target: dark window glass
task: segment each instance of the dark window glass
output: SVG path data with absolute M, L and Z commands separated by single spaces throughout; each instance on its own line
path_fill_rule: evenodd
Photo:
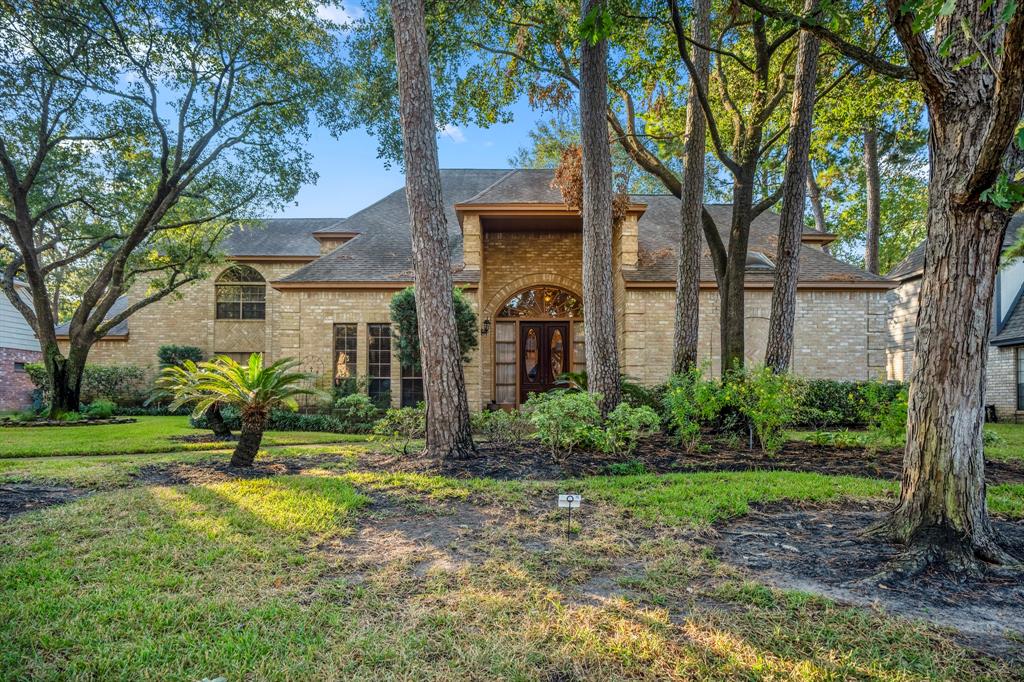
M 1019 347 L 1016 349 L 1017 355 L 1017 410 L 1024 410 L 1024 347 Z
M 357 325 L 353 323 L 334 324 L 334 385 L 340 385 L 343 381 L 356 378 L 357 374 L 356 364 L 357 360 Z
M 401 407 L 414 407 L 424 400 L 424 393 L 422 376 L 422 372 L 412 367 L 407 367 L 403 366 L 401 372 Z
M 224 271 L 218 278 L 215 286 L 216 294 L 216 319 L 265 319 L 266 286 L 263 277 L 252 267 L 241 265 L 235 265 Z
M 15 362 L 14 365 L 14 371 L 23 373 L 26 371 L 25 368 L 25 363 L 23 362 Z
M 367 324 L 368 336 L 368 394 L 377 404 L 386 406 L 390 402 L 391 382 L 391 337 L 389 324 Z

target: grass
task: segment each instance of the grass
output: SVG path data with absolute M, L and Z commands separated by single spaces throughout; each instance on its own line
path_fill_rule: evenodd
M 559 515 L 525 514 L 490 503 L 550 492 L 550 484 L 504 483 L 344 470 L 193 486 L 124 488 L 102 492 L 66 505 L 19 516 L 0 528 L 0 680 L 113 679 L 195 680 L 223 675 L 231 680 L 548 679 L 1004 679 L 1012 672 L 1001 664 L 972 654 L 935 629 L 747 582 L 688 541 L 648 536 L 597 520 L 570 545 L 559 538 Z M 756 500 L 888 494 L 870 481 L 766 473 L 596 478 L 576 482 L 585 493 L 652 519 L 653 504 L 664 503 L 675 521 L 700 525 Z M 388 523 L 367 507 L 370 494 L 418 498 L 423 509 L 401 503 L 416 537 L 451 511 L 450 503 L 478 503 L 503 522 L 474 538 L 478 559 L 450 570 L 421 573 L 410 560 L 364 554 L 360 565 L 331 551 L 361 523 Z M 608 573 L 632 581 L 635 596 L 580 601 L 575 590 Z M 708 508 L 697 496 L 712 494 L 730 502 Z M 524 548 L 521 538 L 531 537 L 545 549 Z M 398 531 L 370 525 L 376 535 Z
M 127 424 L 57 427 L 0 427 L 0 458 L 75 455 L 152 453 L 214 450 L 234 447 L 230 442 L 191 443 L 174 440 L 175 437 L 206 434 L 210 432 L 190 428 L 188 417 L 172 416 L 141 416 L 135 423 Z M 331 433 L 309 432 L 285 432 L 269 431 L 264 435 L 263 446 L 337 442 L 349 440 L 363 441 L 366 437 Z

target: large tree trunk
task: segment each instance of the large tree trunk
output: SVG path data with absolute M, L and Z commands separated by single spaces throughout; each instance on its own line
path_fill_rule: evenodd
M 865 128 L 863 138 L 864 147 L 863 156 L 865 172 L 866 205 L 867 213 L 867 225 L 865 245 L 865 269 L 870 273 L 879 274 L 880 211 L 880 177 L 877 135 L 878 136 L 877 126 L 873 123 Z
M 262 422 L 250 423 L 243 419 L 239 439 L 230 461 L 230 467 L 248 467 L 252 466 L 260 448 L 266 424 L 266 416 Z
M 827 232 L 825 215 L 821 197 L 821 192 L 816 180 L 813 169 L 809 163 L 808 165 L 807 184 L 808 196 L 814 221 L 815 229 L 820 232 Z
M 976 158 L 979 133 L 963 123 L 958 125 L 960 145 L 952 149 L 932 144 L 933 164 L 929 192 L 928 235 L 915 342 L 915 359 L 910 383 L 908 427 L 901 492 L 898 506 L 882 529 L 913 548 L 903 571 L 914 572 L 936 561 L 948 562 L 956 569 L 973 570 L 975 557 L 1001 563 L 1013 561 L 1000 547 L 987 513 L 983 450 L 985 378 L 995 276 L 1009 213 L 983 201 L 960 206 L 956 199 L 957 189 L 972 167 L 957 157 Z
M 732 217 L 725 275 L 720 283 L 720 301 L 721 371 L 723 376 L 732 371 L 742 369 L 745 361 L 745 285 L 746 259 L 749 242 L 749 230 L 752 216 L 754 164 L 747 163 L 734 177 Z
M 417 292 L 416 305 L 426 408 L 426 452 L 432 457 L 462 459 L 474 453 L 465 383 L 455 317 L 448 231 L 438 163 L 436 135 L 423 0 L 391 0 L 395 43 L 406 180 L 406 193 L 412 227 L 413 262 Z
M 776 273 L 773 289 L 765 362 L 774 372 L 781 373 L 788 371 L 792 355 L 801 241 L 804 225 L 805 186 L 809 171 L 809 152 L 813 124 L 818 55 L 820 40 L 808 31 L 800 31 L 791 110 L 786 168 L 784 178 L 776 264 Z M 804 12 L 813 12 L 817 0 L 806 0 Z
M 85 354 L 75 347 L 71 348 L 68 357 L 64 357 L 60 352 L 55 341 L 44 346 L 43 357 L 44 365 L 47 369 L 50 384 L 49 389 L 50 396 L 48 414 L 51 419 L 58 418 L 62 413 L 79 411 L 81 406 L 80 395 L 85 363 Z
M 601 39 L 594 45 L 588 40 L 581 41 L 580 56 L 580 126 L 583 180 L 582 220 L 583 242 L 582 246 L 583 268 L 582 276 L 585 329 L 585 350 L 589 392 L 602 394 L 601 411 L 605 416 L 621 401 L 621 395 L 613 294 L 613 264 L 612 253 L 613 215 L 612 207 L 613 195 L 611 160 L 606 118 L 607 100 L 607 40 Z M 586 17 L 593 9 L 604 5 L 603 0 L 581 0 L 581 17 Z
M 706 141 L 706 121 L 695 90 L 692 86 L 687 101 L 685 140 L 683 152 L 683 169 L 675 312 L 675 321 L 672 370 L 676 375 L 696 366 L 698 360 L 700 263 Z M 694 41 L 705 46 L 710 42 L 710 0 L 695 0 L 693 8 Z M 701 85 L 706 87 L 710 64 L 710 52 L 695 46 L 693 60 L 701 79 Z

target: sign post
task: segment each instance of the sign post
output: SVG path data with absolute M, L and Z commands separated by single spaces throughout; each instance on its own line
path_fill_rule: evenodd
M 560 494 L 558 498 L 558 507 L 568 509 L 566 536 L 567 541 L 570 541 L 571 527 L 571 521 L 572 509 L 580 507 L 581 495 L 574 493 Z

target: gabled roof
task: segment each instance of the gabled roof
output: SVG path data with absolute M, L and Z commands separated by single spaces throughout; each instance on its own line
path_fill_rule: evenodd
M 886 276 L 892 279 L 899 281 L 909 280 L 922 275 L 924 270 L 926 241 L 922 241 L 907 257 L 892 269 Z M 1018 213 L 1009 221 L 1002 245 L 1003 250 L 1016 243 L 1024 224 L 1024 213 Z
M 128 320 L 123 320 L 108 331 L 104 338 L 110 338 L 125 337 L 129 334 Z M 117 298 L 105 317 L 107 319 L 124 311 L 128 304 L 128 300 L 127 296 L 121 296 Z M 69 330 L 70 322 L 66 322 L 55 327 L 55 332 L 58 337 L 67 337 Z
M 404 188 L 400 188 L 380 200 L 346 219 L 344 229 L 361 233 L 341 247 L 283 278 L 281 283 L 362 281 L 369 282 L 404 282 L 413 280 L 410 219 Z M 454 281 L 464 283 L 478 281 L 479 273 L 462 271 L 462 238 L 455 210 L 455 204 L 468 200 L 510 173 L 508 169 L 442 169 L 441 174 L 442 190 L 448 225 Z
M 234 228 L 223 240 L 221 246 L 225 254 L 230 257 L 250 258 L 255 257 L 302 257 L 315 258 L 320 255 L 320 244 L 314 236 L 313 232 L 350 231 L 344 224 L 346 220 L 337 218 L 325 218 L 313 219 L 302 218 L 298 219 L 272 219 L 259 221 Z
M 1009 313 L 1000 330 L 991 340 L 992 344 L 997 346 L 1020 345 L 1024 345 L 1024 296 L 1020 296 Z
M 412 280 L 412 259 L 409 217 L 404 189 L 399 189 L 345 220 L 343 229 L 359 232 L 359 236 L 332 252 L 312 262 L 280 280 L 280 284 L 344 282 L 406 282 Z M 502 204 L 560 204 L 562 200 L 560 192 L 551 188 L 553 170 L 461 169 L 441 169 L 441 178 L 449 229 L 455 282 L 478 282 L 479 272 L 463 271 L 461 234 L 455 208 Z M 639 221 L 639 268 L 624 275 L 630 282 L 674 282 L 676 271 L 675 243 L 679 224 L 680 201 L 671 195 L 633 195 L 634 204 L 647 206 Z M 839 261 L 819 249 L 804 245 L 801 249 L 801 281 L 838 286 L 887 286 L 889 281 Z M 762 254 L 773 262 L 777 250 L 778 214 L 766 212 L 752 222 L 750 250 Z M 731 211 L 730 205 L 708 205 L 719 231 L 727 242 Z M 708 250 L 705 245 L 701 266 L 701 280 L 708 282 L 715 280 Z M 755 268 L 748 275 L 750 282 L 771 282 L 772 268 Z M 808 237 L 821 236 L 817 231 L 806 230 Z

